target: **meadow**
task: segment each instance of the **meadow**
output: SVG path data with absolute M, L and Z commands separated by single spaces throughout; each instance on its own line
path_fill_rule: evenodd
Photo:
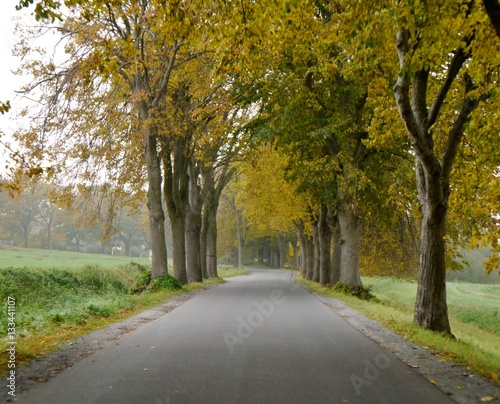
M 0 246 L 0 269 L 12 267 L 13 268 L 67 268 L 65 269 L 82 267 L 85 265 L 96 265 L 103 268 L 116 266 L 130 263 L 131 260 L 142 265 L 148 266 L 150 263 L 148 258 L 118 256 L 116 255 L 94 254 L 86 253 L 51 250 L 35 249 L 16 247 Z
M 203 283 L 195 283 L 183 286 L 175 284 L 176 280 L 170 277 L 166 282 L 156 283 L 154 288 L 144 289 L 145 281 L 149 278 L 150 264 L 148 259 L 141 259 L 116 256 L 16 248 L 0 249 L 0 296 L 4 313 L 3 317 L 4 321 L 0 321 L 0 352 L 5 353 L 0 358 L 0 375 L 6 371 L 8 337 L 7 302 L 15 298 L 15 322 L 16 358 L 17 364 L 22 365 L 42 354 L 55 350 L 65 343 L 79 336 L 90 332 L 164 302 L 174 296 L 200 289 L 211 284 L 223 282 L 221 278 L 246 274 L 246 271 L 219 267 L 219 278 L 207 280 Z
M 297 281 L 305 285 L 314 292 L 340 300 L 360 313 L 379 322 L 409 340 L 440 353 L 444 357 L 459 363 L 499 383 L 500 365 L 500 284 L 483 284 L 459 282 L 447 282 L 447 299 L 452 332 L 456 338 L 455 340 L 447 338 L 438 333 L 424 330 L 413 323 L 413 313 L 417 287 L 417 283 L 386 277 L 363 277 L 363 282 L 376 298 L 368 301 L 340 293 L 332 288 L 323 286 L 297 277 Z

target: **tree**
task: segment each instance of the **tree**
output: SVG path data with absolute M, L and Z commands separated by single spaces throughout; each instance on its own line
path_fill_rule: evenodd
M 61 30 L 68 42 L 65 49 L 70 59 L 62 66 L 38 63 L 30 67 L 36 78 L 35 86 L 46 88 L 48 102 L 44 112 L 48 118 L 41 123 L 44 133 L 74 133 L 77 127 L 80 134 L 77 148 L 73 137 L 71 144 L 79 154 L 80 161 L 85 160 L 103 161 L 115 176 L 119 187 L 127 183 L 139 188 L 143 183 L 130 183 L 132 179 L 138 179 L 144 168 L 147 175 L 151 238 L 153 254 L 152 263 L 154 277 L 167 272 L 167 266 L 164 224 L 165 218 L 162 205 L 162 188 L 163 184 L 159 142 L 165 135 L 162 131 L 166 127 L 161 122 L 166 113 L 166 100 L 173 69 L 197 57 L 196 46 L 200 43 L 202 26 L 196 23 L 197 19 L 203 19 L 203 9 L 180 3 L 174 6 L 160 2 L 125 1 L 111 4 L 97 0 L 83 4 L 66 3 L 71 7 L 72 14 L 66 18 Z M 114 142 L 121 137 L 120 150 L 114 148 L 109 151 L 103 148 L 97 152 L 91 148 L 97 143 Z M 139 165 L 123 164 L 127 161 L 137 163 L 137 150 L 143 148 L 143 160 Z M 49 148 L 47 153 L 72 154 L 68 150 L 58 151 Z M 32 140 L 24 133 L 20 138 L 26 145 Z M 91 119 L 83 120 L 82 115 L 93 114 Z
M 484 24 L 482 11 L 474 1 L 458 3 L 450 1 L 432 5 L 419 1 L 411 4 L 396 4 L 389 8 L 387 4 L 377 4 L 377 8 L 360 5 L 353 6 L 355 20 L 350 22 L 352 28 L 350 36 L 356 38 L 357 51 L 353 52 L 355 58 L 366 61 L 365 68 L 387 75 L 391 73 L 394 50 L 387 47 L 395 38 L 399 67 L 392 80 L 394 95 L 400 118 L 404 124 L 415 158 L 415 167 L 418 195 L 422 213 L 422 223 L 420 235 L 419 284 L 415 309 L 415 322 L 425 328 L 451 334 L 447 312 L 445 276 L 446 272 L 446 255 L 447 223 L 450 195 L 454 186 L 453 177 L 457 155 L 469 137 L 476 137 L 468 129 L 480 104 L 489 109 L 496 104 L 491 96 L 493 88 L 497 86 L 497 78 L 492 69 L 499 61 L 489 60 L 489 55 L 498 54 L 498 39 L 494 37 L 490 28 Z M 368 21 L 365 16 L 375 14 L 379 18 Z M 490 150 L 492 145 L 489 140 L 482 145 Z M 485 131 L 481 130 L 476 135 L 484 136 Z

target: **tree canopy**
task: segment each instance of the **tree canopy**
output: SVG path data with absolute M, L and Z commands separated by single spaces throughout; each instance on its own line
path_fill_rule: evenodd
M 300 239 L 303 276 L 326 285 L 340 282 L 355 289 L 362 287 L 360 274 L 388 273 L 411 277 L 418 259 L 418 291 L 414 320 L 423 327 L 451 334 L 446 305 L 446 269 L 452 267 L 457 246 L 490 245 L 495 253 L 486 265 L 489 272 L 498 270 L 499 237 L 499 93 L 500 37 L 498 30 L 498 2 L 486 0 L 443 1 L 435 5 L 425 1 L 376 1 L 369 4 L 356 1 L 241 1 L 237 3 L 198 1 L 67 1 L 35 0 L 35 13 L 38 19 L 53 23 L 64 47 L 64 62 L 57 62 L 48 55 L 26 64 L 21 71 L 33 75 L 34 83 L 24 91 L 38 96 L 38 108 L 29 107 L 24 114 L 32 119 L 31 127 L 15 135 L 30 164 L 54 182 L 63 180 L 79 190 L 105 181 L 114 192 L 148 206 L 154 276 L 166 273 L 165 219 L 167 215 L 173 236 L 174 275 L 182 282 L 199 281 L 205 276 L 216 276 L 217 209 L 224 187 L 231 184 L 224 198 L 235 216 L 240 262 L 248 229 L 256 234 L 275 237 L 281 264 L 286 242 Z M 32 52 L 29 30 L 17 49 L 22 56 Z M 20 1 L 19 7 L 31 6 L 34 0 Z

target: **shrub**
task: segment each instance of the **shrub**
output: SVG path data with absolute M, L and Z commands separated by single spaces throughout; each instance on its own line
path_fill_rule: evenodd
M 373 299 L 376 297 L 371 292 L 372 286 L 362 287 L 364 286 L 358 287 L 354 287 L 346 285 L 340 282 L 338 282 L 331 287 L 336 291 L 347 295 L 351 295 L 363 300 L 367 300 L 368 301 Z
M 178 280 L 172 276 L 167 274 L 168 275 L 161 275 L 155 278 L 149 285 L 148 290 L 153 292 L 161 290 L 177 290 L 182 289 L 182 286 Z
M 145 270 L 147 271 L 142 272 L 129 289 L 129 293 L 132 294 L 139 294 L 141 293 L 147 288 L 151 281 L 151 271 L 149 270 Z

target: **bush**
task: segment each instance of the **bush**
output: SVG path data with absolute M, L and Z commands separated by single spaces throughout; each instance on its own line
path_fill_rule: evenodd
M 154 292 L 161 290 L 177 290 L 182 289 L 182 286 L 178 280 L 172 276 L 167 274 L 168 275 L 161 275 L 155 278 L 149 285 L 148 290 Z
M 354 287 L 346 285 L 340 282 L 338 282 L 331 287 L 336 291 L 347 295 L 351 295 L 363 300 L 367 300 L 368 301 L 373 299 L 376 297 L 371 292 L 372 286 L 362 287 L 364 286 L 358 287 Z
M 143 292 L 148 286 L 151 282 L 151 270 L 147 270 L 143 272 L 142 272 L 132 285 L 129 290 L 130 295 L 131 294 L 139 294 Z

